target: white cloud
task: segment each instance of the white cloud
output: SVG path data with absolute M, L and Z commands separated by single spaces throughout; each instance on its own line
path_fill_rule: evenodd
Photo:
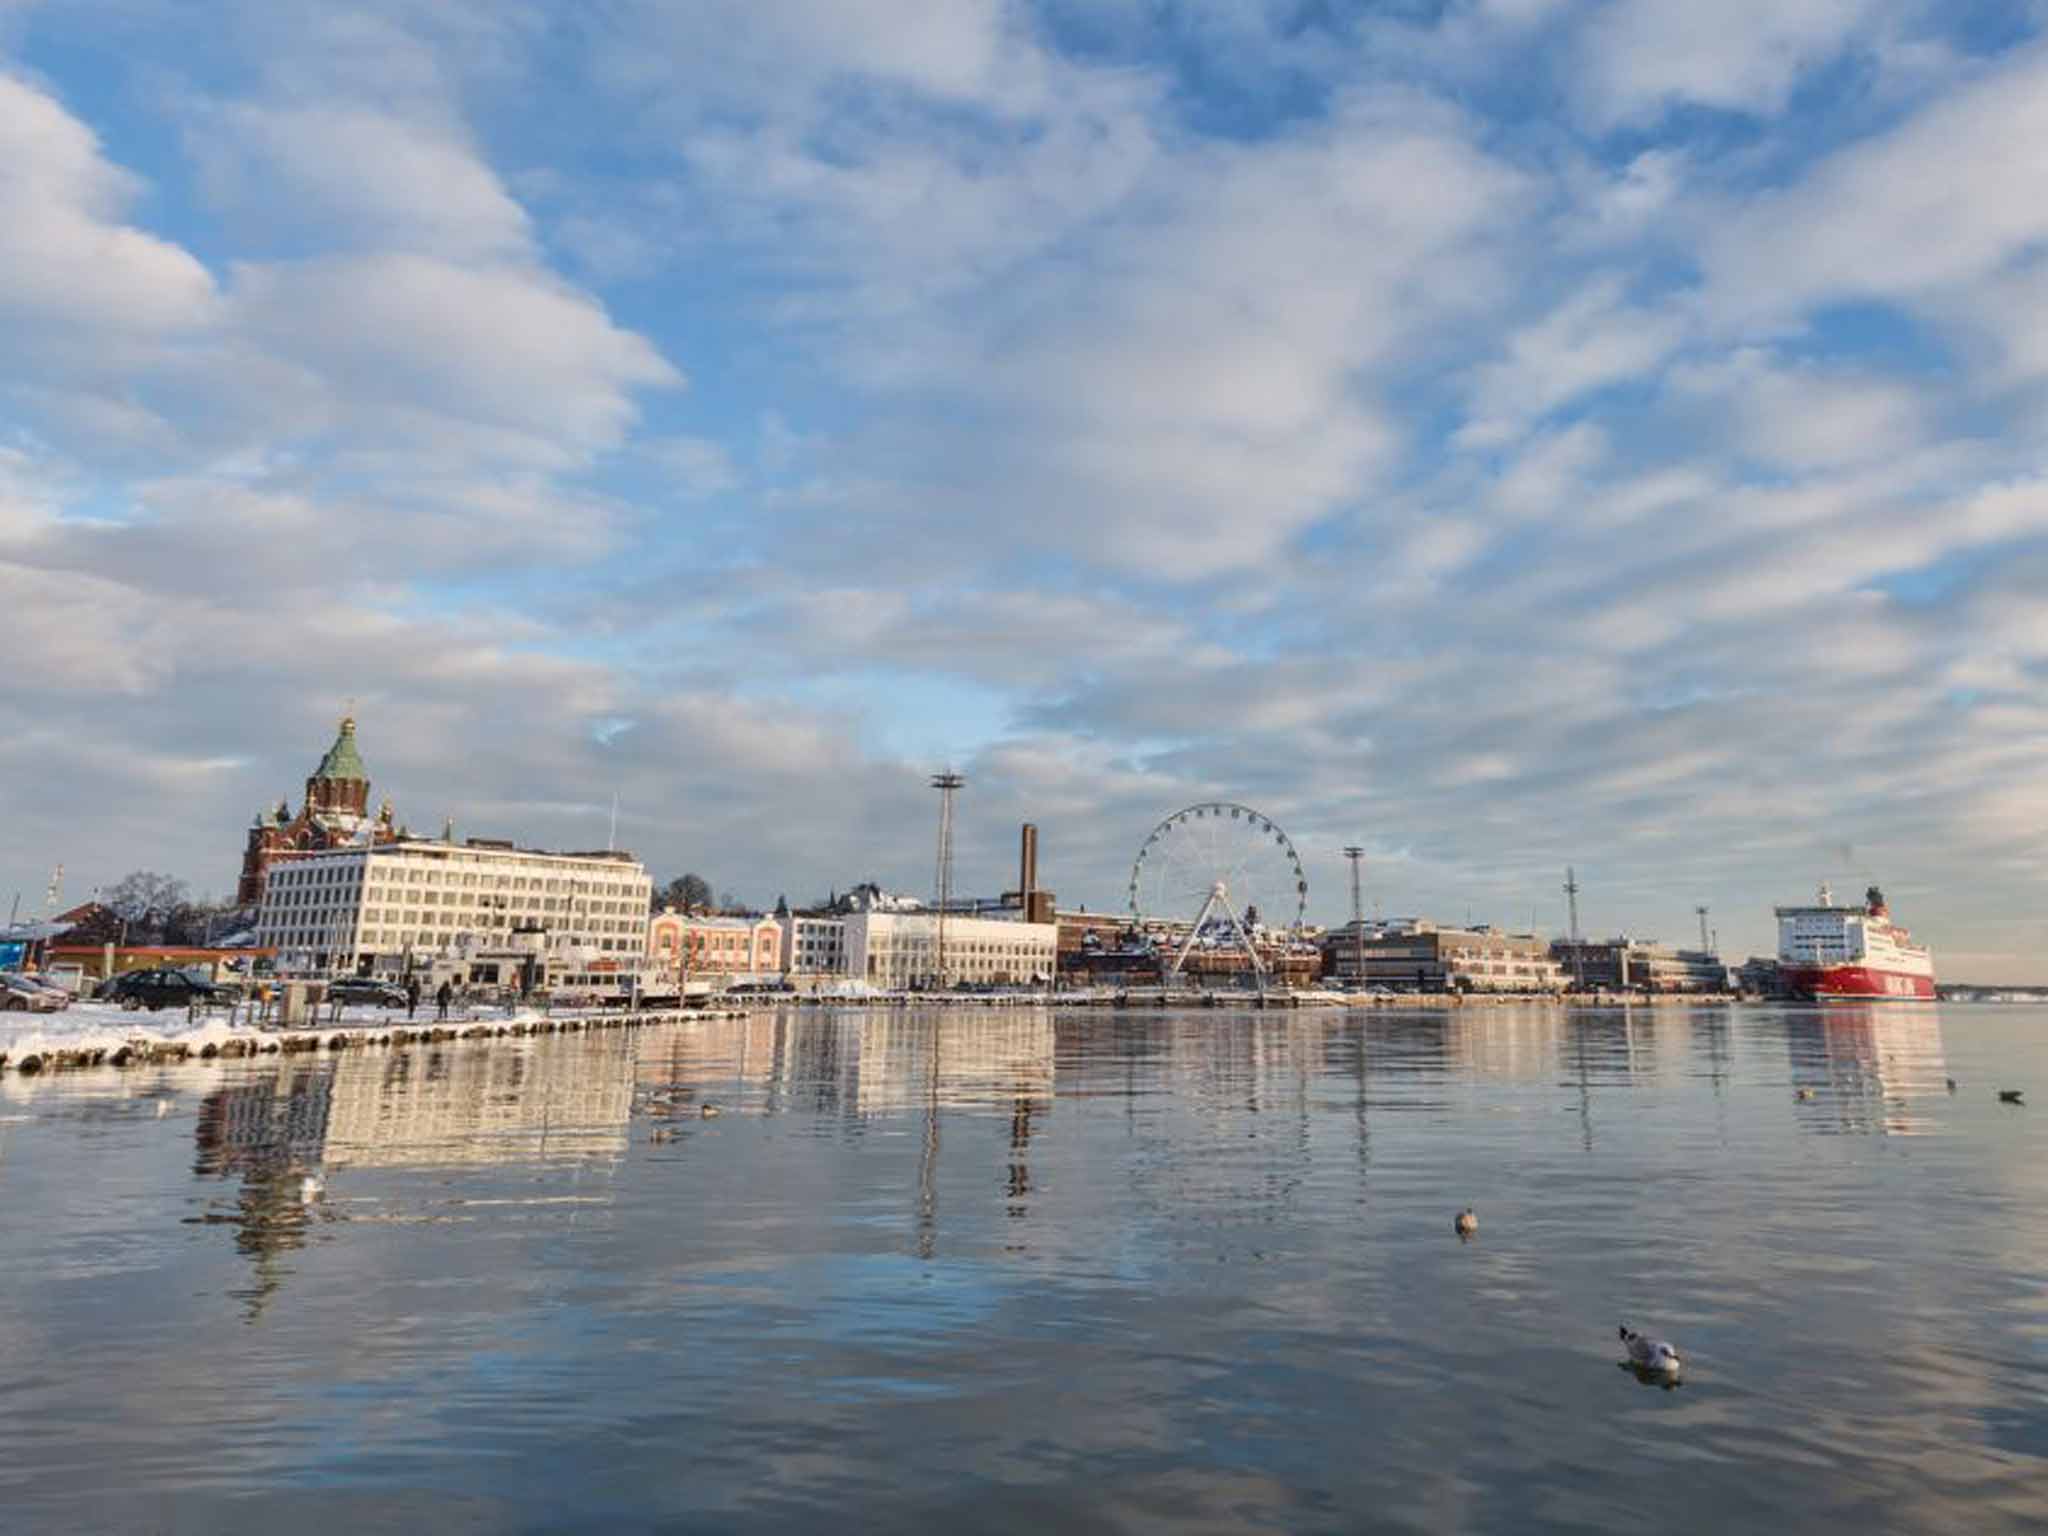
M 1687 0 L 1612 0 L 1586 18 L 1581 36 L 1582 69 L 1577 82 L 1588 112 L 1602 126 L 1652 116 L 1675 104 L 1693 104 L 1732 111 L 1769 114 L 1782 108 L 1804 72 L 1824 62 L 1866 33 L 1885 0 L 1715 0 L 1709 5 Z
M 211 196 L 248 217 L 274 222 L 283 241 L 303 242 L 309 230 L 344 248 L 409 251 L 457 260 L 522 256 L 531 247 L 529 218 L 472 150 L 453 135 L 367 106 L 331 102 L 278 106 L 233 104 L 202 112 L 192 135 Z
M 233 279 L 232 330 L 250 346 L 297 369 L 316 384 L 328 428 L 429 452 L 453 439 L 466 451 L 542 467 L 566 467 L 621 441 L 636 414 L 633 390 L 678 385 L 680 376 L 643 337 L 617 327 L 597 301 L 538 268 L 506 264 L 461 265 L 422 254 L 383 253 L 236 268 Z
M 77 367 L 91 361 L 78 355 L 102 347 L 118 348 L 121 358 L 132 358 L 135 348 L 204 326 L 213 316 L 214 284 L 206 269 L 188 252 L 121 220 L 137 191 L 132 179 L 105 159 L 92 133 L 52 97 L 21 79 L 0 72 L 0 317 L 20 348 L 61 349 Z
M 1472 391 L 1473 422 L 1460 434 L 1470 441 L 1501 441 L 1554 409 L 1606 385 L 1649 378 L 1680 341 L 1687 327 L 1684 315 L 1668 305 L 1657 311 L 1628 303 L 1620 278 L 1609 274 L 1592 280 L 1543 318 L 1508 337 L 1504 356 L 1475 370 Z
M 1676 398 L 1701 406 L 1737 452 L 1777 467 L 1803 469 L 1898 458 L 1916 449 L 1926 435 L 1925 409 L 1920 394 L 1901 381 L 1852 371 L 1779 362 L 1761 349 L 1747 348 L 1710 361 L 1675 368 L 1669 382 Z
M 2048 208 L 2037 194 L 2048 174 L 2048 49 L 2033 47 L 1991 68 L 1980 79 L 1931 104 L 1890 132 L 1842 150 L 1793 185 L 1732 210 L 1713 232 L 1702 253 L 1713 309 L 1728 321 L 1755 323 L 1795 316 L 1818 305 L 1874 298 L 1922 301 L 1944 290 L 1985 278 L 2048 236 Z

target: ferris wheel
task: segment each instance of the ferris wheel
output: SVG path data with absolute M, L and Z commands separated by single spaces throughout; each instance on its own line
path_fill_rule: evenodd
M 1263 977 L 1264 967 L 1254 940 L 1257 929 L 1295 931 L 1304 918 L 1308 885 L 1299 855 L 1285 831 L 1268 817 L 1240 803 L 1206 802 L 1182 808 L 1158 824 L 1142 844 L 1133 863 L 1129 885 L 1129 907 L 1134 920 L 1193 921 L 1165 974 L 1169 980 L 1179 974 L 1196 945 L 1241 947 L 1253 971 Z

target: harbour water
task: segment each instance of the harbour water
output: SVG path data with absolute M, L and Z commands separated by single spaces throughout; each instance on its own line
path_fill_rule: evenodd
M 1070 1530 L 2040 1530 L 2048 1519 L 2048 1009 L 1484 1009 L 1431 1013 L 803 1013 L 627 1032 L 0 1079 L 0 1525 L 22 1531 Z M 1620 1321 L 1672 1338 L 1688 1360 L 1680 1387 L 1645 1385 L 1617 1365 Z M 1461 1242 L 1451 1219 L 1470 1203 L 1481 1228 Z M 2032 1088 L 2039 1108 L 2000 1104 L 2007 1086 Z

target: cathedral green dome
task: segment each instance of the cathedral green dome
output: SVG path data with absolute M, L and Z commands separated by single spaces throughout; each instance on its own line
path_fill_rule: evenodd
M 346 782 L 367 782 L 368 774 L 356 747 L 354 734 L 355 723 L 352 717 L 341 719 L 338 736 L 323 758 L 313 776 L 315 780 Z

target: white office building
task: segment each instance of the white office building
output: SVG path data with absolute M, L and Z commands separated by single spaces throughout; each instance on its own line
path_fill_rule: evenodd
M 420 840 L 283 855 L 270 868 L 257 914 L 257 944 L 277 949 L 281 964 L 328 973 L 392 972 L 457 953 L 511 948 L 514 933 L 543 936 L 547 950 L 600 959 L 636 960 L 646 952 L 652 881 L 629 853 L 550 853 L 476 838 L 463 843 Z
M 1023 985 L 1046 982 L 1053 975 L 1057 951 L 1057 924 L 948 914 L 944 923 L 944 984 Z M 939 971 L 938 915 L 930 912 L 857 911 L 844 918 L 845 974 L 884 991 L 936 985 Z
M 843 917 L 783 911 L 777 918 L 782 934 L 781 955 L 783 975 L 793 977 L 842 977 L 847 975 L 846 921 Z

